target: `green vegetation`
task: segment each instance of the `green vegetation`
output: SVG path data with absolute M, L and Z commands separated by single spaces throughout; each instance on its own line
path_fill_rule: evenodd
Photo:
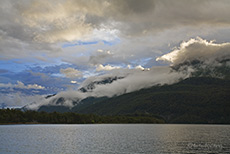
M 230 124 L 230 79 L 221 79 L 205 77 L 194 77 L 183 80 L 178 83 L 172 85 L 156 86 L 138 91 L 133 92 L 118 96 L 115 96 L 111 98 L 103 97 L 99 98 L 91 97 L 85 99 L 71 109 L 64 106 L 43 106 L 39 108 L 38 112 L 32 111 L 28 111 L 22 112 L 18 110 L 0 110 L 0 123 L 164 123 L 162 122 L 171 123 L 216 124 Z
M 68 112 L 64 113 L 53 112 L 53 113 L 42 112 L 30 111 L 26 111 L 24 112 L 17 109 L 0 109 L 0 124 L 35 124 L 39 123 L 46 124 L 84 124 L 105 123 L 164 123 L 164 120 L 162 119 L 157 118 L 153 116 L 147 115 L 138 115 L 114 116 L 101 116 L 90 114 L 80 114 Z
M 140 113 L 158 115 L 164 118 L 167 123 L 190 123 L 223 124 L 230 124 L 230 80 L 226 79 L 222 79 L 203 77 L 197 78 L 189 78 L 178 83 L 177 84 L 160 86 L 154 86 L 154 87 L 126 94 L 119 96 L 106 99 L 90 99 L 94 101 L 85 101 L 88 103 L 83 103 L 74 107 L 72 110 L 73 112 L 85 114 L 86 113 L 102 115 L 119 115 Z

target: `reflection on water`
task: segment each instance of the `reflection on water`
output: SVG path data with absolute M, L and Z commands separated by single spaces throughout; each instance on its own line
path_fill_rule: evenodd
M 226 125 L 166 125 L 124 124 L 102 124 L 98 125 L 4 125 L 0 126 L 0 153 L 48 153 L 46 154 L 55 153 L 77 153 L 81 154 L 96 153 L 101 154 L 106 153 L 183 153 L 230 153 L 230 126 Z

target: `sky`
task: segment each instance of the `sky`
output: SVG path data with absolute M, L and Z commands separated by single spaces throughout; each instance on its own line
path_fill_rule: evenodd
M 188 77 L 189 71 L 183 74 L 179 73 L 171 73 L 169 66 L 179 64 L 189 59 L 199 58 L 204 60 L 208 63 L 213 63 L 212 59 L 227 57 L 229 56 L 230 16 L 230 0 L 191 0 L 187 1 L 183 0 L 54 0 L 0 0 L 0 104 L 11 107 L 16 106 L 22 106 L 40 99 L 49 94 L 71 95 L 77 95 L 76 90 L 83 85 L 87 83 L 104 77 L 113 76 L 125 77 L 126 78 L 118 82 L 114 82 L 111 86 L 100 86 L 90 95 L 97 96 L 120 94 L 161 83 L 171 83 L 177 79 Z

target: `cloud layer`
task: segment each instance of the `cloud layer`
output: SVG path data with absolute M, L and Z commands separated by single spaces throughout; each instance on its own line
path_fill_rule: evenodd
M 60 72 L 66 76 L 68 78 L 77 78 L 82 77 L 82 73 L 80 71 L 73 68 L 69 68 L 71 67 L 64 69 L 60 69 Z
M 30 84 L 26 85 L 23 83 L 19 81 L 17 81 L 17 84 L 13 84 L 9 83 L 8 84 L 0 83 L 0 88 L 12 88 L 27 89 L 45 89 L 45 87 L 37 84 Z
M 190 1 L 178 0 L 175 1 L 169 0 L 70 0 L 66 1 L 62 0 L 17 0 L 0 0 L 0 78 L 1 84 L 0 93 L 11 93 L 11 91 L 6 92 L 3 87 L 23 87 L 16 89 L 24 95 L 26 90 L 26 94 L 50 94 L 57 93 L 66 89 L 71 90 L 77 89 L 80 83 L 89 77 L 88 82 L 94 77 L 99 78 L 108 75 L 122 77 L 126 77 L 110 84 L 117 88 L 120 82 L 125 85 L 127 89 L 121 88 L 121 93 L 133 90 L 150 85 L 161 83 L 157 78 L 162 78 L 162 83 L 172 83 L 168 77 L 176 80 L 187 76 L 195 69 L 191 67 L 184 72 L 180 72 L 177 76 L 170 68 L 164 67 L 155 68 L 155 66 L 167 66 L 170 62 L 174 67 L 190 61 L 199 60 L 204 62 L 202 63 L 219 65 L 220 60 L 228 58 L 229 39 L 230 31 L 230 2 L 227 0 L 194 0 Z M 105 90 L 105 94 L 109 96 L 116 95 L 119 91 L 107 89 L 99 84 L 94 93 L 88 95 L 101 95 L 98 89 Z M 198 36 L 204 39 L 190 39 Z M 161 60 L 168 62 L 156 61 L 157 56 Z M 12 88 L 16 94 L 15 88 Z M 216 40 L 216 42 L 209 41 Z
M 28 95 L 18 92 L 17 93 L 5 94 L 1 94 L 0 92 L 0 98 L 1 96 L 0 102 L 0 106 L 5 107 L 3 106 L 10 107 L 21 107 L 26 105 L 30 103 L 40 102 L 44 102 L 45 100 L 44 96 L 40 95 Z
M 125 47 L 123 41 L 129 41 L 124 43 L 134 43 L 132 39 L 139 39 L 137 48 L 132 48 L 133 52 L 147 43 L 143 43 L 149 39 L 149 43 L 160 39 L 158 38 L 154 39 L 155 36 L 160 37 L 161 34 L 180 29 L 179 33 L 183 33 L 184 35 L 188 35 L 188 33 L 183 31 L 183 27 L 196 27 L 189 30 L 190 33 L 198 30 L 205 26 L 205 29 L 215 28 L 220 27 L 225 28 L 229 26 L 230 22 L 229 17 L 230 11 L 230 5 L 229 1 L 223 0 L 217 1 L 213 0 L 189 1 L 178 0 L 173 2 L 169 0 L 147 0 L 143 1 L 135 0 L 118 0 L 114 1 L 106 0 L 99 0 L 95 1 L 87 0 L 74 0 L 64 1 L 60 0 L 54 1 L 50 0 L 30 1 L 22 1 L 4 0 L 0 2 L 1 8 L 0 7 L 1 14 L 0 18 L 1 22 L 0 26 L 1 46 L 0 44 L 1 59 L 10 59 L 18 57 L 30 57 L 47 59 L 44 55 L 51 57 L 64 56 L 63 59 L 69 56 L 60 48 L 59 43 L 78 41 L 90 41 L 94 40 L 107 41 L 112 41 L 118 38 L 123 40 L 120 47 L 113 49 L 116 57 L 121 53 L 127 56 L 131 53 L 124 52 L 120 52 L 118 48 Z M 169 42 L 160 41 L 162 45 Z M 143 38 L 147 36 L 151 38 Z
M 198 39 L 192 39 L 186 42 L 181 43 L 179 48 L 174 49 L 173 51 L 169 53 L 158 58 L 156 59 L 159 60 L 167 61 L 171 63 L 173 64 L 171 65 L 177 65 L 182 64 L 186 62 L 191 62 L 195 60 L 201 61 L 206 63 L 207 64 L 211 64 L 216 61 L 221 61 L 225 59 L 230 59 L 230 43 L 226 43 L 218 44 L 211 41 L 204 40 L 200 38 L 196 38 Z
M 76 91 L 68 91 L 59 93 L 54 97 L 49 100 L 45 100 L 45 105 L 65 105 L 65 101 L 67 106 L 71 107 L 74 105 L 72 101 L 77 102 L 87 97 L 112 97 L 139 90 L 144 88 L 148 88 L 157 85 L 172 84 L 189 77 L 193 74 L 192 73 L 197 71 L 193 66 L 192 60 L 199 60 L 199 67 L 208 66 L 212 66 L 216 62 L 220 63 L 216 66 L 222 65 L 221 60 L 228 60 L 229 64 L 230 52 L 230 47 L 229 43 L 218 44 L 211 41 L 209 42 L 200 38 L 192 39 L 186 42 L 182 42 L 179 47 L 171 51 L 171 52 L 156 59 L 161 60 L 166 60 L 171 62 L 173 66 L 155 66 L 149 69 L 144 68 L 140 66 L 135 69 L 128 69 L 130 68 L 113 70 L 108 74 L 91 77 L 85 80 L 80 87 L 86 88 L 85 93 L 80 90 Z M 177 69 L 179 70 L 172 69 L 176 66 L 185 63 L 183 70 Z M 43 104 L 44 106 L 44 101 L 37 104 L 33 104 L 33 109 L 36 109 Z M 59 98 L 63 98 L 62 104 L 56 104 L 56 102 Z
M 77 0 L 63 1 L 59 0 L 54 2 L 50 0 L 42 0 L 40 1 L 32 1 L 19 7 L 24 19 L 24 23 L 31 27 L 36 28 L 42 32 L 40 36 L 42 35 L 46 36 L 42 41 L 54 42 L 62 40 L 67 41 L 75 40 L 85 36 L 94 28 L 107 28 L 116 29 L 125 34 L 131 35 L 144 34 L 148 32 L 154 32 L 183 25 L 218 24 L 229 24 L 230 22 L 228 18 L 230 5 L 228 1 L 222 0 L 217 2 L 214 0 L 190 1 L 189 2 L 181 0 L 176 1 L 164 0 L 147 0 L 143 1 L 135 0 L 118 0 L 114 1 L 102 0 L 93 1 L 89 0 Z M 42 10 L 38 8 L 43 8 Z M 215 13 L 220 12 L 222 13 Z

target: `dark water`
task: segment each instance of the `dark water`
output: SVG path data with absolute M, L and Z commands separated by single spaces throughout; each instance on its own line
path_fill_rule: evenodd
M 230 153 L 230 125 L 168 125 L 122 124 L 101 124 L 99 125 L 4 125 L 0 126 L 0 153 L 6 154 L 11 153 L 20 153 L 27 154 L 25 153 L 57 154 L 62 153 L 69 154 L 73 153 L 86 154 L 90 153 L 107 154 L 124 154 L 128 153 L 132 154 L 147 153 Z

